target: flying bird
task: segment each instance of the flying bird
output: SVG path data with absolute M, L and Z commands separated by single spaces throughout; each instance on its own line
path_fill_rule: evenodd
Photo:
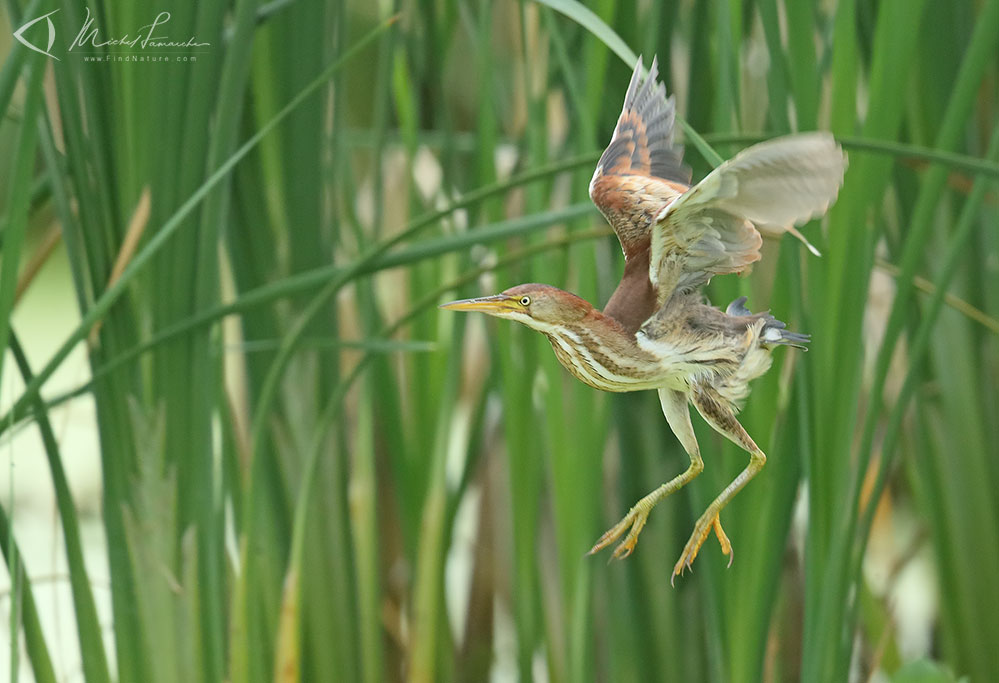
M 682 162 L 683 148 L 674 142 L 675 102 L 658 80 L 656 58 L 644 79 L 642 59 L 638 59 L 612 139 L 600 158 L 589 186 L 589 195 L 615 231 L 625 255 L 624 276 L 602 312 L 574 294 L 543 284 L 521 284 L 496 295 L 445 303 L 442 308 L 460 311 L 477 311 L 519 322 L 546 335 L 561 365 L 590 387 L 612 392 L 657 390 L 666 420 L 690 458 L 688 469 L 642 498 L 588 552 L 595 553 L 623 538 L 611 556 L 622 559 L 631 553 L 653 507 L 697 476 L 705 467 L 690 419 L 689 402 L 708 424 L 749 453 L 750 463 L 713 501 L 699 519 L 676 564 L 670 581 L 691 565 L 712 530 L 731 564 L 732 546 L 721 525 L 720 513 L 734 496 L 764 465 L 767 457 L 738 421 L 736 415 L 749 392 L 749 383 L 769 370 L 772 350 L 780 345 L 804 348 L 810 336 L 789 331 L 785 324 L 766 312 L 750 313 L 742 296 L 722 311 L 706 303 L 699 289 L 715 275 L 743 272 L 761 257 L 761 231 L 799 233 L 793 228 L 825 213 L 838 194 L 847 164 L 844 152 L 829 133 L 817 132 L 777 138 L 746 148 L 691 187 L 691 171 Z

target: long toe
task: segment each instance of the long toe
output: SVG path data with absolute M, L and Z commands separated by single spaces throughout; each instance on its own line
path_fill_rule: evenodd
M 626 516 L 612 528 L 605 532 L 587 554 L 594 554 L 614 543 L 625 531 L 630 530 L 627 536 L 615 549 L 612 555 L 612 559 L 622 559 L 631 554 L 637 543 L 638 536 L 644 526 L 648 516 L 648 511 L 633 507 Z
M 614 526 L 603 534 L 589 551 L 588 554 L 591 555 L 596 553 L 611 545 L 631 526 L 632 515 L 629 511 L 629 514 Z
M 649 514 L 648 510 L 638 510 L 635 514 L 630 530 L 624 541 L 614 550 L 613 557 L 617 559 L 622 559 L 628 557 L 633 551 L 637 543 L 638 537 L 645 525 Z
M 715 525 L 717 518 L 717 513 L 709 516 L 706 512 L 698 521 L 690 538 L 684 548 L 679 559 L 675 565 L 671 579 L 671 586 L 675 577 L 682 574 L 684 570 L 690 568 L 704 542 Z M 727 539 L 722 530 L 721 537 Z M 723 542 L 723 553 L 726 546 Z M 727 549 L 731 552 L 730 543 Z
M 607 546 L 614 541 L 614 536 L 611 536 L 612 529 L 603 534 L 587 553 L 587 555 L 593 555 L 607 547 Z
M 721 546 L 722 553 L 729 557 L 727 567 L 731 567 L 734 557 L 734 552 L 730 541 L 723 529 L 720 520 L 720 515 L 714 519 L 713 528 L 715 533 Z

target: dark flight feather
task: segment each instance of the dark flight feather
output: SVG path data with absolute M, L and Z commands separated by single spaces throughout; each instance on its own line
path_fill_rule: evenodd
M 597 164 L 605 175 L 649 175 L 685 185 L 689 185 L 691 178 L 691 169 L 682 163 L 683 147 L 674 143 L 675 100 L 672 96 L 667 99 L 665 86 L 658 82 L 658 64 L 654 57 L 647 78 L 641 79 L 642 59 L 636 66 L 626 95 L 625 102 L 611 141 Z

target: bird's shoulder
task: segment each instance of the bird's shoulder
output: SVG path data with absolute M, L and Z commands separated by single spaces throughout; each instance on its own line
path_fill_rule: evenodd
M 653 217 L 690 188 L 689 185 L 641 173 L 607 174 L 598 171 L 591 182 L 590 191 L 591 198 L 602 212 L 630 216 L 646 216 Z
M 590 187 L 590 197 L 618 235 L 625 255 L 629 256 L 648 245 L 650 230 L 656 218 L 673 202 L 689 189 L 687 185 L 653 176 L 633 173 L 608 175 L 598 172 L 594 177 Z

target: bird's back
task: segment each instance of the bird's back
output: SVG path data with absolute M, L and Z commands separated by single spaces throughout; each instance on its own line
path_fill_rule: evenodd
M 686 384 L 710 384 L 736 410 L 749 392 L 749 382 L 765 373 L 771 365 L 771 349 L 778 345 L 791 345 L 800 348 L 810 339 L 807 335 L 787 331 L 785 324 L 767 312 L 753 313 L 745 307 L 745 296 L 735 300 L 724 311 L 703 302 L 701 295 L 695 292 L 677 292 L 642 326 L 637 335 L 638 345 L 671 361 L 677 372 L 683 375 Z

